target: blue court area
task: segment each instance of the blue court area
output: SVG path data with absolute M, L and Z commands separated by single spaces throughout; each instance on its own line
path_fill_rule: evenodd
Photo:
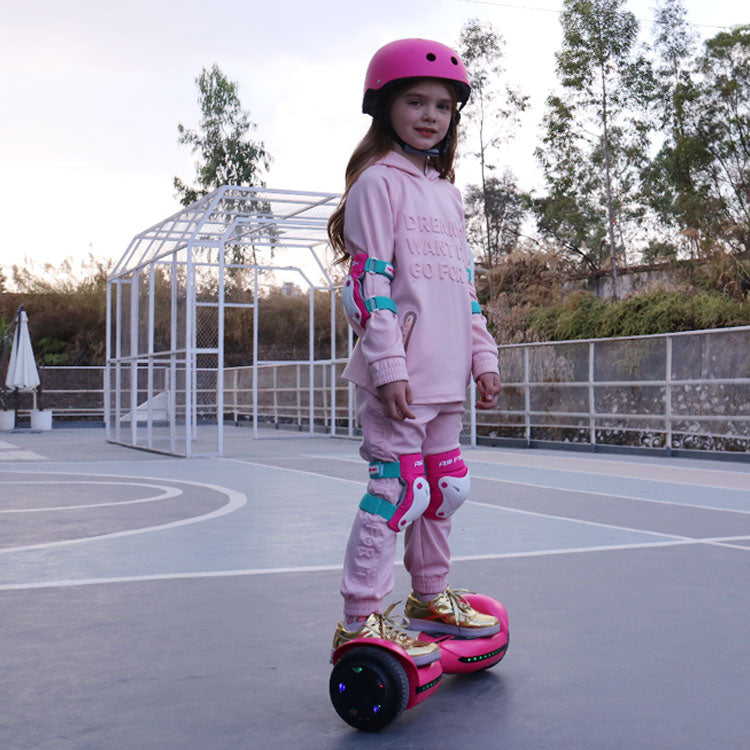
M 6 750 L 296 748 L 417 748 L 453 744 L 464 748 L 701 748 L 748 748 L 750 721 L 746 707 L 750 670 L 746 625 L 750 604 L 750 467 L 745 463 L 506 449 L 464 449 L 472 474 L 472 498 L 454 518 L 452 585 L 495 596 L 509 609 L 512 636 L 507 656 L 495 669 L 473 675 L 446 677 L 436 695 L 378 735 L 359 734 L 339 719 L 328 702 L 330 644 L 340 610 L 340 567 L 354 510 L 365 488 L 367 471 L 356 442 L 275 432 L 255 441 L 245 428 L 227 428 L 226 458 L 171 458 L 106 444 L 101 429 L 56 429 L 50 434 L 0 434 L 0 746 Z M 393 600 L 405 599 L 410 586 L 400 565 Z

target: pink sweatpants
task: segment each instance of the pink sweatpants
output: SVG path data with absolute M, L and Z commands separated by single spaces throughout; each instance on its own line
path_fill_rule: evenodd
M 361 387 L 357 392 L 357 414 L 363 429 L 363 440 L 359 454 L 367 461 L 396 461 L 403 455 L 418 453 L 426 456 L 458 449 L 463 411 L 462 403 L 409 405 L 417 419 L 398 422 L 387 417 L 378 398 Z M 398 534 L 389 528 L 385 518 L 357 509 L 346 552 L 341 590 L 344 600 L 344 613 L 348 616 L 361 616 L 383 611 L 383 600 L 394 588 L 394 567 Z M 448 538 L 452 519 L 434 520 L 421 517 L 412 523 L 404 532 L 405 552 L 404 563 L 411 576 L 413 590 L 421 592 L 438 592 L 445 588 L 450 565 Z M 400 481 L 394 478 L 370 478 L 367 493 L 379 496 L 394 504 L 398 503 L 402 488 Z

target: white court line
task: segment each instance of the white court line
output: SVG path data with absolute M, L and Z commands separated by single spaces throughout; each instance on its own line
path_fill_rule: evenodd
M 467 500 L 466 503 L 519 514 L 564 521 L 575 524 L 587 525 L 627 532 L 661 537 L 682 542 L 692 542 L 693 538 L 684 536 L 596 522 L 563 516 L 541 513 L 476 501 Z M 285 472 L 290 472 L 327 479 L 332 479 L 362 486 L 367 483 L 347 479 L 343 479 L 305 470 L 294 469 L 289 467 L 279 467 L 272 464 L 266 464 L 255 461 L 245 461 L 241 459 L 224 459 Z M 475 478 L 504 483 L 505 480 L 486 477 L 477 477 Z M 613 497 L 604 493 L 588 492 L 594 494 L 604 497 Z M 624 498 L 629 499 L 649 501 L 648 499 L 640 498 Z M 540 486 L 553 491 L 559 488 Z M 571 492 L 576 492 L 576 490 L 561 490 Z M 734 512 L 730 510 L 726 512 Z
M 630 474 L 617 475 L 608 470 L 588 471 L 583 468 L 573 468 L 557 465 L 562 461 L 567 461 L 571 464 L 580 463 L 588 463 L 593 468 L 611 466 L 645 467 L 664 470 L 681 468 L 685 471 L 719 475 L 724 478 L 727 474 L 734 476 L 746 478 L 750 486 L 750 471 L 731 470 L 729 463 L 726 468 L 716 469 L 697 466 L 680 466 L 667 463 L 660 464 L 643 461 L 616 461 L 609 459 L 596 460 L 592 457 L 582 458 L 579 453 L 571 453 L 566 456 L 561 456 L 558 450 L 553 457 L 548 454 L 533 456 L 529 456 L 530 461 L 502 460 L 506 458 L 519 458 L 505 453 L 493 453 L 484 447 L 472 448 L 461 446 L 463 456 L 467 462 L 487 464 L 501 468 L 506 467 L 534 469 L 572 473 L 587 473 L 608 476 L 619 476 L 626 478 L 641 479 Z M 348 454 L 313 454 L 307 453 L 302 455 L 307 458 L 332 459 L 358 463 L 363 460 Z M 645 480 L 670 483 L 670 480 L 643 478 Z M 479 457 L 480 454 L 489 455 L 498 460 L 491 460 Z M 549 459 L 552 465 L 548 466 L 543 465 L 544 459 Z M 738 489 L 720 485 L 716 486 L 721 489 Z M 680 459 L 669 459 L 675 461 Z
M 648 535 L 659 536 L 682 542 L 694 542 L 714 546 L 728 547 L 750 551 L 750 548 L 739 545 L 732 545 L 725 542 L 734 540 L 749 539 L 745 536 L 711 538 L 689 537 L 615 525 L 578 519 L 573 519 L 568 517 L 511 508 L 493 504 L 467 500 L 467 504 L 479 505 L 485 507 L 544 518 L 548 518 L 582 524 Z
M 675 540 L 689 540 L 694 538 L 685 536 L 621 526 L 617 525 L 591 521 L 552 514 L 542 513 L 493 504 L 480 501 L 467 500 L 466 504 L 480 506 L 503 511 L 536 517 L 592 526 L 597 527 L 617 530 L 662 537 Z
M 700 469 L 700 471 L 718 473 L 724 476 L 731 474 L 735 476 L 747 477 L 747 488 L 719 485 L 701 484 L 697 485 L 693 482 L 664 479 L 652 477 L 640 477 L 629 474 L 617 474 L 601 471 L 588 471 L 583 468 L 578 469 L 553 466 L 548 467 L 521 463 L 503 462 L 495 462 L 474 457 L 467 451 L 462 454 L 468 464 L 482 464 L 500 469 L 507 467 L 529 469 L 537 469 L 548 472 L 559 472 L 569 474 L 587 474 L 598 477 L 603 476 L 635 481 L 691 487 L 699 487 L 709 489 L 739 491 L 746 489 L 750 492 L 750 473 L 736 472 L 721 472 L 711 469 Z M 349 456 L 329 456 L 313 454 L 304 454 L 304 458 L 335 460 L 350 463 L 362 463 L 362 459 Z M 535 484 L 518 481 L 492 477 L 483 477 L 477 476 L 476 478 L 544 488 L 553 488 L 552 485 Z M 651 500 L 647 498 L 618 495 L 606 495 L 612 497 L 645 501 L 670 503 L 670 501 Z M 633 465 L 645 465 L 653 468 L 659 466 L 654 464 L 629 464 Z M 579 490 L 588 494 L 605 494 L 592 491 Z M 693 471 L 692 467 L 688 467 L 685 471 Z M 734 511 L 749 514 L 750 511 Z M 691 506 L 700 508 L 705 506 Z M 708 506 L 706 509 L 715 509 Z
M 337 572 L 342 570 L 342 564 L 265 568 L 259 568 L 179 573 L 172 573 L 101 578 L 57 580 L 53 581 L 7 584 L 0 584 L 0 591 L 28 590 L 34 589 L 158 581 L 243 577 L 268 575 L 305 574 L 321 572 Z M 707 543 L 750 551 L 750 548 L 731 545 L 721 545 L 723 539 L 750 539 L 750 537 L 719 537 L 707 540 L 697 539 L 690 539 L 591 547 L 571 548 L 477 555 L 457 556 L 452 558 L 452 562 L 464 562 L 521 558 L 531 558 L 594 552 L 603 552 L 685 546 L 699 546 Z M 396 566 L 403 566 L 403 562 L 396 562 Z
M 612 465 L 618 467 L 625 466 L 642 467 L 665 470 L 669 469 L 718 475 L 725 479 L 729 476 L 747 480 L 744 487 L 727 486 L 727 483 L 716 485 L 698 483 L 697 486 L 709 488 L 737 490 L 750 489 L 750 472 L 733 471 L 690 466 L 686 467 L 674 466 L 641 462 L 636 463 L 632 462 L 596 461 L 596 466 L 591 466 L 592 459 L 577 459 L 582 463 L 587 460 L 590 465 L 579 468 L 560 466 L 558 462 L 563 459 L 552 460 L 552 465 L 546 466 L 531 462 L 495 461 L 488 460 L 477 457 L 470 459 L 471 454 L 467 452 L 464 456 L 473 463 L 480 463 L 502 468 L 507 466 L 522 469 L 537 469 L 545 471 L 558 471 L 564 473 L 587 474 L 595 476 L 603 476 L 670 484 L 683 484 L 696 487 L 696 483 L 678 481 L 648 476 L 640 477 L 625 473 L 614 473 L 605 469 L 595 470 L 600 466 Z M 576 460 L 571 456 L 571 464 Z
M 477 475 L 473 473 L 470 478 L 474 479 L 534 488 L 562 492 L 597 496 L 601 497 L 667 505 L 678 507 L 721 512 L 744 514 L 750 515 L 750 510 L 743 510 L 702 505 L 700 504 L 671 501 L 631 495 L 613 494 L 602 491 L 568 488 L 551 485 Z M 702 488 L 709 489 L 738 491 L 734 488 L 710 487 L 703 485 L 697 485 Z M 685 486 L 696 487 L 684 482 Z M 658 481 L 656 480 L 641 480 L 645 481 Z M 681 483 L 672 482 L 676 485 Z
M 540 453 L 536 456 L 530 455 L 525 456 L 513 455 L 507 450 L 497 454 L 498 459 L 506 458 L 511 460 L 490 463 L 509 465 L 520 467 L 534 466 L 537 459 L 541 460 L 548 459 L 553 462 L 569 461 L 574 462 L 588 462 L 603 466 L 644 466 L 650 468 L 664 469 L 673 468 L 683 468 L 688 471 L 719 474 L 723 476 L 727 473 L 740 476 L 747 476 L 750 480 L 750 472 L 731 470 L 730 466 L 738 464 L 729 463 L 726 468 L 710 468 L 695 465 L 685 466 L 674 462 L 681 462 L 692 459 L 686 458 L 665 458 L 663 464 L 645 460 L 646 456 L 633 456 L 638 461 L 622 459 L 604 458 L 602 453 L 596 453 L 589 455 L 576 451 L 568 453 L 557 450 Z M 482 446 L 471 448 L 471 452 L 495 455 L 492 449 Z M 700 457 L 691 460 L 698 461 L 712 460 L 711 458 Z
M 47 461 L 47 457 L 27 449 L 23 449 L 16 445 L 5 441 L 0 440 L 0 462 L 23 461 L 34 461 L 38 460 Z
M 177 488 L 137 482 L 108 482 L 78 481 L 74 480 L 68 481 L 9 481 L 1 480 L 0 485 L 43 485 L 52 484 L 57 486 L 66 484 L 73 485 L 84 485 L 135 486 L 144 487 L 163 491 L 160 495 L 132 500 L 85 504 L 36 508 L 4 509 L 0 510 L 0 514 L 26 513 L 96 508 L 153 502 L 182 495 L 183 491 Z
M 741 510 L 729 508 L 720 508 L 691 503 L 686 503 L 629 495 L 612 494 L 602 491 L 578 489 L 492 477 L 477 475 L 472 472 L 472 479 L 488 481 L 560 492 L 589 495 L 609 498 L 668 505 L 680 508 L 690 508 L 720 512 L 744 514 L 750 515 L 750 510 Z M 366 482 L 335 477 L 320 473 L 263 463 L 257 460 L 253 461 L 241 459 L 221 459 L 288 472 L 294 472 L 364 486 Z M 349 463 L 362 463 L 361 459 L 353 458 L 304 454 L 306 458 L 337 460 Z M 659 481 L 674 485 L 683 484 L 692 487 L 696 486 L 688 483 L 669 482 L 662 480 L 643 479 L 638 481 Z M 699 485 L 708 489 L 737 491 L 735 488 L 715 487 Z
M 213 511 L 201 515 L 157 525 L 80 538 L 6 548 L 0 549 L 0 555 L 23 551 L 44 549 L 96 542 L 175 528 L 211 520 L 233 512 L 244 506 L 247 502 L 247 498 L 244 493 L 214 484 L 181 479 L 165 479 L 158 477 L 154 477 L 134 475 L 100 474 L 75 472 L 43 472 L 23 470 L 14 470 L 14 473 L 39 474 L 47 474 L 52 473 L 67 476 L 81 476 L 111 478 L 120 478 L 129 480 L 138 479 L 161 482 L 167 481 L 173 483 L 208 488 L 228 497 L 228 502 L 223 506 Z
M 334 572 L 342 569 L 342 565 L 324 565 L 275 568 L 263 568 L 223 571 L 210 571 L 123 577 L 67 580 L 0 585 L 0 591 L 4 591 L 60 587 L 70 587 L 101 584 L 163 580 L 196 579 L 222 577 L 284 574 L 293 573 Z M 645 549 L 675 546 L 707 545 L 750 551 L 750 547 L 729 544 L 729 541 L 750 540 L 750 537 L 720 537 L 705 539 L 681 537 L 673 537 L 668 540 L 630 544 L 530 551 L 454 557 L 453 562 L 484 560 L 521 558 L 608 551 Z M 166 480 L 186 484 L 209 487 L 223 493 L 241 495 L 243 501 L 236 507 L 228 510 L 230 504 L 205 516 L 155 527 L 88 538 L 69 542 L 93 541 L 183 525 L 231 512 L 248 502 L 244 494 L 213 485 L 185 480 Z M 239 459 L 219 459 L 223 460 L 340 481 L 361 486 L 365 483 L 302 470 L 280 467 L 255 461 L 246 461 Z M 102 476 L 166 481 L 162 478 L 109 474 L 100 475 L 90 473 L 83 476 Z M 509 508 L 508 511 L 544 516 L 546 515 Z M 563 517 L 567 521 L 574 523 L 584 523 L 597 524 Z M 666 536 L 660 533 L 634 530 L 638 533 Z M 18 470 L 18 473 L 50 473 Z M 51 543 L 37 547 L 56 546 L 61 543 Z M 0 554 L 5 551 L 14 551 L 25 548 L 12 548 L 12 550 L 0 550 Z M 500 506 L 485 504 L 492 509 Z
M 367 481 L 354 480 L 298 469 L 287 467 L 282 467 L 271 464 L 262 463 L 256 460 L 250 460 L 231 458 L 222 458 L 218 460 L 223 461 L 241 463 L 241 464 L 273 469 L 286 473 L 291 472 L 304 475 L 311 476 L 362 486 L 367 486 Z
M 26 460 L 30 461 L 43 460 L 47 460 L 47 457 L 28 450 L 20 449 L 10 450 L 4 449 L 0 454 L 0 461 L 3 462 L 21 461 Z
M 693 543 L 694 538 L 603 523 L 568 517 L 529 511 L 477 501 L 467 500 L 467 503 L 514 513 L 565 521 L 570 523 L 594 526 L 633 533 L 662 537 L 682 543 Z M 332 479 L 362 486 L 366 483 L 353 480 L 343 479 L 305 470 L 301 470 L 288 467 L 279 467 L 272 464 L 266 464 L 255 461 L 246 461 L 239 459 L 224 459 L 285 472 L 291 472 L 328 479 Z M 540 485 L 528 485 L 547 489 L 571 492 L 582 492 L 607 497 L 619 497 L 624 499 L 641 500 L 647 502 L 651 501 L 646 498 L 607 495 L 599 492 L 562 489 Z M 490 477 L 476 477 L 474 478 L 503 483 L 510 483 L 505 480 Z M 717 509 L 723 512 L 735 512 L 729 509 Z M 696 507 L 694 506 L 686 506 L 675 503 L 677 507 Z M 716 544 L 714 546 L 736 546 Z M 714 544 L 707 539 L 706 544 Z M 524 484 L 526 483 L 512 482 L 516 484 Z M 709 510 L 718 510 L 713 507 Z M 668 504 L 670 501 L 662 501 Z

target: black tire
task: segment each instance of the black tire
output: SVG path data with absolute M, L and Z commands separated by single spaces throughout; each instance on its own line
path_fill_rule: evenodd
M 409 696 L 409 682 L 404 668 L 397 658 L 382 648 L 364 646 L 355 648 L 345 654 L 336 664 L 331 674 L 329 686 L 330 699 L 338 715 L 351 726 L 362 731 L 379 731 L 400 717 L 407 705 Z

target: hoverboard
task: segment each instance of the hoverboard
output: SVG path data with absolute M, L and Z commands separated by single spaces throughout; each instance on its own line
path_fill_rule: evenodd
M 340 646 L 334 651 L 332 659 L 334 666 L 330 679 L 329 690 L 332 703 L 339 716 L 352 727 L 364 731 L 379 731 L 397 719 L 404 711 L 422 703 L 438 690 L 443 674 L 468 673 L 490 668 L 501 661 L 507 650 L 509 638 L 509 623 L 507 611 L 501 603 L 489 597 L 476 594 L 468 594 L 464 597 L 476 611 L 496 616 L 500 623 L 500 631 L 494 635 L 470 639 L 446 635 L 436 636 L 421 632 L 418 639 L 437 643 L 441 653 L 440 659 L 419 668 L 401 646 L 387 640 L 368 638 L 355 639 Z

